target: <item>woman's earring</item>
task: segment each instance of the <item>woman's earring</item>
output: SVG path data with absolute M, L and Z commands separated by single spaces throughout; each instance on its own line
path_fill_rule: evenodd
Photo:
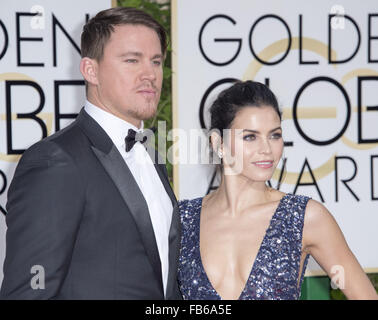
M 219 158 L 222 159 L 223 155 L 223 153 L 219 148 L 217 152 Z

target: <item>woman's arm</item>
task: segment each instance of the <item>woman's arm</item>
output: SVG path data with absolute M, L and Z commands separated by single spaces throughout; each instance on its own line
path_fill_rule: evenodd
M 339 286 L 348 299 L 378 299 L 378 296 L 372 284 L 354 255 L 349 248 L 343 235 L 336 221 L 327 209 L 317 201 L 309 200 L 306 210 L 303 234 L 303 242 L 304 250 L 312 256 L 324 270 Z

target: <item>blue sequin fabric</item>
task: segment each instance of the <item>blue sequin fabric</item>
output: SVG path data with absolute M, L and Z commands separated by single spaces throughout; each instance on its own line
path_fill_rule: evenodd
M 302 244 L 302 235 L 305 210 L 309 197 L 299 195 L 286 194 L 280 201 L 271 219 L 256 257 L 246 284 L 238 300 L 299 300 L 301 286 L 308 261 L 309 255 L 305 258 L 301 275 L 299 276 Z M 202 204 L 202 197 L 191 200 L 184 200 L 179 203 L 182 227 L 182 235 L 178 277 L 181 292 L 185 300 L 221 300 L 220 296 L 212 286 L 205 272 L 201 259 L 199 245 L 199 237 L 200 215 Z

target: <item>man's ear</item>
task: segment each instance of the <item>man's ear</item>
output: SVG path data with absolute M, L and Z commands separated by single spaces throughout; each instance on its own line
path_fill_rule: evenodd
M 86 57 L 85 57 L 81 59 L 80 66 L 80 71 L 84 78 L 89 84 L 96 85 L 98 84 L 97 69 L 98 71 L 98 65 L 97 60 Z

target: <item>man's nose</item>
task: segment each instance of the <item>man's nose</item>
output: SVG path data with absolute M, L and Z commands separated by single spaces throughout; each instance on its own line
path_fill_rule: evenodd
M 142 80 L 147 80 L 154 81 L 156 78 L 156 68 L 153 64 L 153 63 L 149 61 L 150 62 L 145 62 L 143 65 L 142 73 L 141 74 Z

